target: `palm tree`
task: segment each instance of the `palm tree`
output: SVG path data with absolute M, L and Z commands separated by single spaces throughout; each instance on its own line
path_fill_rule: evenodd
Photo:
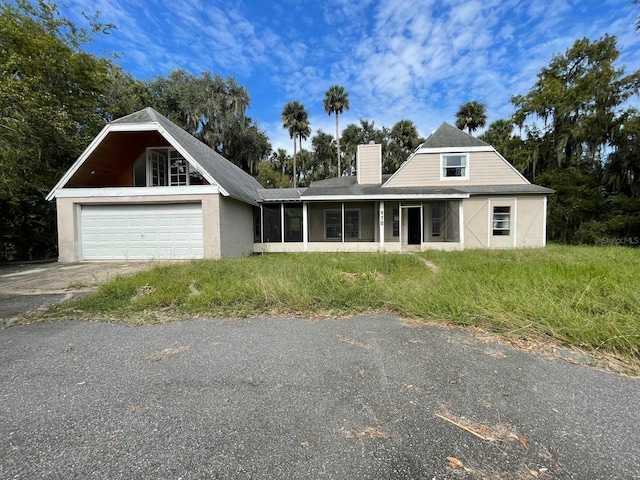
M 300 145 L 303 138 L 306 139 L 310 132 L 308 117 L 307 111 L 301 103 L 296 101 L 291 101 L 285 105 L 281 117 L 283 124 L 283 128 L 287 129 L 291 138 L 293 139 L 293 187 L 297 188 L 296 150 L 296 140 L 300 139 Z
M 338 116 L 343 112 L 343 108 L 349 110 L 350 106 L 349 103 L 348 94 L 342 86 L 334 85 L 327 90 L 323 102 L 325 112 L 330 115 L 335 112 L 336 128 L 336 142 L 337 150 L 338 172 L 338 176 L 342 175 L 341 166 L 340 144 L 339 131 L 339 123 Z
M 485 126 L 487 117 L 486 110 L 486 106 L 482 103 L 475 101 L 471 101 L 461 106 L 456 114 L 456 127 L 461 130 L 468 129 L 468 133 L 470 134 L 477 129 Z

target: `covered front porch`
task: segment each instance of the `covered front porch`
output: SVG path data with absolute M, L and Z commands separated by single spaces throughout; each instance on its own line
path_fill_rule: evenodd
M 383 251 L 400 252 L 433 249 L 456 250 L 463 248 L 463 216 L 461 199 L 431 199 L 403 201 L 321 201 L 275 202 L 264 203 L 254 210 L 254 253 L 301 252 L 368 252 Z

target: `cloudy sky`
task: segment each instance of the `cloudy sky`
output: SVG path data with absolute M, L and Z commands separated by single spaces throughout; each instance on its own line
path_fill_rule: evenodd
M 335 121 L 322 110 L 323 93 L 333 84 L 343 85 L 349 93 L 351 109 L 341 116 L 341 128 L 362 118 L 390 127 L 403 118 L 414 122 L 424 137 L 445 121 L 453 124 L 458 106 L 473 99 L 486 103 L 489 122 L 511 115 L 510 95 L 527 93 L 536 80 L 536 74 L 548 64 L 554 54 L 564 53 L 577 39 L 587 37 L 595 41 L 606 33 L 617 36 L 621 56 L 618 64 L 629 72 L 640 69 L 640 34 L 633 27 L 640 10 L 629 0 L 546 0 L 536 2 L 511 0 L 156 0 L 65 0 L 62 14 L 81 20 L 81 13 L 101 12 L 100 20 L 118 26 L 109 35 L 98 38 L 88 49 L 100 54 L 119 53 L 118 64 L 141 80 L 167 75 L 172 69 L 183 68 L 195 74 L 205 71 L 234 78 L 247 89 L 252 99 L 249 113 L 268 134 L 274 147 L 291 148 L 291 143 L 279 120 L 283 106 L 290 100 L 299 100 L 309 111 L 312 130 L 334 133 Z

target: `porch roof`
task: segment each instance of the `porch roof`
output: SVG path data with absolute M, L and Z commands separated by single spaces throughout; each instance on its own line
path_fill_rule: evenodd
M 467 198 L 473 195 L 480 195 L 549 194 L 555 191 L 545 187 L 530 184 L 455 186 L 457 187 L 442 186 L 390 187 L 384 187 L 385 177 L 382 184 L 358 184 L 355 176 L 328 179 L 316 182 L 312 182 L 311 186 L 302 192 L 299 198 L 301 201 L 308 200 L 338 200 L 342 197 L 346 200 L 373 200 L 406 199 L 410 198 L 417 199 L 446 199 Z
M 301 196 L 306 189 L 307 188 L 278 188 L 276 189 L 259 189 L 258 193 L 262 202 L 290 202 L 301 201 Z
M 554 193 L 554 190 L 537 185 L 529 184 L 499 185 L 473 185 L 452 187 L 446 186 L 404 187 L 384 187 L 385 177 L 382 184 L 358 184 L 356 176 L 343 176 L 312 182 L 308 188 L 259 189 L 261 203 L 315 201 L 364 201 L 387 200 L 420 199 L 455 199 L 468 198 L 475 195 L 545 195 Z

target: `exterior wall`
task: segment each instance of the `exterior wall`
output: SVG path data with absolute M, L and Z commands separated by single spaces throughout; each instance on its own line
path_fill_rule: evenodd
M 58 239 L 58 261 L 64 263 L 79 261 L 78 255 L 79 253 L 79 236 L 78 232 L 79 212 L 74 203 L 74 199 L 68 198 L 56 198 L 57 217 Z
M 544 247 L 546 244 L 546 223 L 545 219 L 546 215 L 546 204 L 544 196 L 531 196 L 529 197 L 519 197 L 517 203 L 517 223 L 516 242 L 518 247 Z
M 544 247 L 546 242 L 545 221 L 546 214 L 545 207 L 545 196 L 535 195 L 536 196 L 500 197 L 472 197 L 463 201 L 465 230 L 464 235 L 464 248 L 509 248 L 532 247 Z M 493 210 L 494 206 L 511 206 L 511 226 L 509 235 L 501 236 L 492 235 L 493 227 Z
M 224 258 L 247 255 L 253 253 L 253 210 L 251 206 L 240 201 L 226 197 L 218 196 L 219 218 L 219 234 L 220 256 Z
M 64 263 L 81 261 L 80 236 L 80 209 L 83 204 L 128 204 L 167 203 L 170 199 L 170 203 L 191 202 L 201 202 L 203 215 L 204 258 L 221 258 L 219 233 L 221 224 L 216 220 L 218 216 L 218 201 L 220 194 L 202 194 L 200 195 L 173 195 L 169 197 L 161 195 L 104 197 L 80 197 L 56 198 L 57 212 L 59 261 Z M 253 223 L 249 220 L 249 233 Z M 249 243 L 253 237 L 250 232 Z
M 357 180 L 358 184 L 380 184 L 382 181 L 382 157 L 382 146 L 379 144 L 375 144 L 371 145 L 359 145 L 357 151 Z
M 489 223 L 488 204 L 487 198 L 477 197 L 468 198 L 463 200 L 464 223 L 464 248 L 488 248 Z
M 522 177 L 504 160 L 495 152 L 470 152 L 468 158 L 469 179 L 465 180 L 453 178 L 444 180 L 440 180 L 441 158 L 441 153 L 419 153 L 406 162 L 385 185 L 389 187 L 438 186 L 489 185 L 502 185 L 527 184 L 528 182 Z

